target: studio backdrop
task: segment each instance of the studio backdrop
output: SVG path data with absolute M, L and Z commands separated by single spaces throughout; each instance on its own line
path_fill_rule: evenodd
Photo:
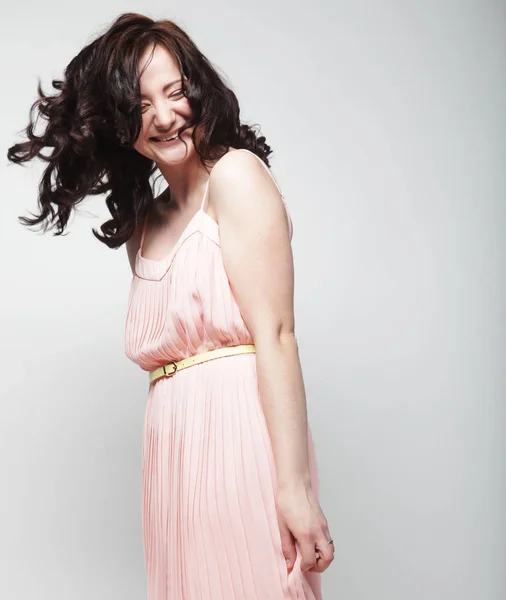
M 18 2 L 3 11 L 0 27 L 1 52 L 0 139 L 4 151 L 0 174 L 1 311 L 0 518 L 0 598 L 12 600 L 141 600 L 145 595 L 141 523 L 141 432 L 148 385 L 146 374 L 125 357 L 123 335 L 131 273 L 124 247 L 112 252 L 90 233 L 110 217 L 102 196 L 83 202 L 64 236 L 43 235 L 21 225 L 16 218 L 35 211 L 42 164 L 8 165 L 6 153 L 26 124 L 39 77 L 46 93 L 73 56 L 122 12 L 133 11 L 178 22 L 224 75 L 240 100 L 242 121 L 259 124 L 273 150 L 272 169 L 288 203 L 294 226 L 295 318 L 309 414 L 319 462 L 320 498 L 336 546 L 335 560 L 322 576 L 324 600 L 501 600 L 506 597 L 505 464 L 505 199 L 506 20 L 504 3 L 488 1 L 291 2 L 287 0 L 162 2 L 89 1 L 80 4 L 51 0 L 41 3 Z

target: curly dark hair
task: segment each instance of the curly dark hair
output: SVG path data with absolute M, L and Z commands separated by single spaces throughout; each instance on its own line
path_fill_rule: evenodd
M 106 203 L 112 218 L 101 225 L 102 235 L 92 228 L 94 236 L 111 248 L 118 248 L 130 238 L 142 221 L 154 199 L 152 184 L 157 164 L 132 148 L 142 128 L 138 65 L 144 51 L 152 45 L 163 45 L 178 62 L 192 115 L 180 132 L 193 126 L 192 139 L 201 164 L 207 169 L 206 162 L 216 160 L 231 147 L 248 149 L 257 155 L 269 166 L 268 157 L 272 152 L 264 136 L 258 136 L 255 127 L 240 123 L 238 99 L 211 63 L 198 49 L 193 41 L 180 27 L 170 20 L 155 21 L 141 14 L 126 13 L 119 16 L 105 32 L 81 50 L 65 68 L 63 80 L 52 80 L 52 86 L 60 92 L 51 96 L 43 93 L 40 80 L 37 87 L 39 97 L 31 106 L 28 125 L 24 131 L 28 140 L 9 147 L 7 155 L 9 161 L 19 164 L 37 157 L 48 163 L 39 185 L 39 215 L 33 218 L 17 217 L 22 224 L 32 226 L 41 224 L 45 233 L 50 226 L 57 229 L 56 236 L 63 233 L 73 209 L 88 196 L 109 192 Z M 38 136 L 34 130 L 40 115 L 47 120 L 45 131 Z M 197 143 L 196 131 L 199 126 L 203 133 Z M 47 157 L 41 152 L 47 147 L 52 149 Z M 33 111 L 40 113 L 34 121 Z

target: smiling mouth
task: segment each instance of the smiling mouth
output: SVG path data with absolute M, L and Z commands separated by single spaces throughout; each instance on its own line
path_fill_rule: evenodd
M 177 132 L 176 134 L 170 137 L 153 137 L 149 138 L 153 141 L 158 142 L 164 142 L 171 141 L 175 140 L 178 136 Z

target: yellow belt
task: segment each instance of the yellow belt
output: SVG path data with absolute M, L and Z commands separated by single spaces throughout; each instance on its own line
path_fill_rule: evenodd
M 176 362 L 172 362 L 157 368 L 153 371 L 149 372 L 149 380 L 150 384 L 162 377 L 169 377 L 175 374 L 176 372 L 191 366 L 222 357 L 246 353 L 255 353 L 255 345 L 251 344 L 225 347 L 198 354 L 181 360 Z

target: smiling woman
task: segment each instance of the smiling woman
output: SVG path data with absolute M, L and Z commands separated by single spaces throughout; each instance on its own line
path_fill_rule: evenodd
M 64 80 L 54 82 L 58 95 L 41 95 L 35 106 L 48 121 L 46 131 L 36 136 L 31 122 L 26 131 L 29 140 L 9 148 L 9 160 L 20 163 L 38 156 L 49 162 L 40 189 L 40 216 L 21 221 L 31 225 L 55 220 L 61 234 L 75 205 L 87 195 L 108 192 L 106 201 L 112 217 L 95 236 L 112 248 L 125 243 L 132 271 L 125 327 L 125 353 L 149 378 L 142 451 L 142 513 L 148 600 L 321 600 L 321 574 L 334 559 L 334 546 L 319 501 L 317 465 L 307 414 L 303 379 L 294 329 L 294 269 L 291 245 L 292 225 L 283 193 L 269 170 L 270 147 L 247 125 L 240 123 L 238 100 L 185 32 L 171 21 L 154 21 L 137 13 L 121 15 L 105 33 L 80 52 L 67 67 Z M 168 185 L 158 198 L 153 196 L 151 176 L 158 168 Z M 48 158 L 40 154 L 43 148 L 52 149 Z
M 170 181 L 170 176 L 166 169 L 167 161 L 173 163 L 179 155 L 180 160 L 191 161 L 192 151 L 191 135 L 195 127 L 186 126 L 192 115 L 191 105 L 187 96 L 188 79 L 180 73 L 180 66 L 166 47 L 153 45 L 147 49 L 140 59 L 140 108 L 142 117 L 142 129 L 134 144 L 134 149 L 141 154 L 157 163 L 166 180 Z M 159 152 L 166 148 L 171 148 L 170 158 Z
M 157 22 L 138 14 L 128 13 L 119 17 L 108 29 L 80 51 L 69 63 L 61 80 L 52 80 L 56 95 L 45 94 L 39 82 L 39 99 L 32 104 L 30 122 L 25 131 L 27 141 L 14 144 L 8 151 L 8 160 L 18 164 L 38 158 L 48 163 L 42 181 L 38 201 L 40 213 L 32 218 L 21 216 L 20 223 L 30 226 L 41 225 L 45 231 L 56 229 L 55 235 L 62 235 L 76 205 L 90 195 L 108 193 L 106 201 L 112 217 L 100 227 L 102 234 L 93 229 L 93 235 L 113 249 L 130 240 L 137 241 L 144 218 L 154 203 L 152 177 L 159 168 L 154 153 L 163 147 L 163 142 L 148 141 L 148 137 L 160 138 L 178 132 L 188 154 L 183 161 L 188 166 L 198 158 L 199 187 L 202 188 L 202 172 L 207 178 L 210 166 L 229 148 L 247 148 L 269 163 L 270 148 L 251 126 L 240 122 L 238 99 L 187 34 L 173 22 L 166 20 Z M 163 124 L 169 107 L 178 106 L 177 119 L 170 130 Z M 178 197 L 177 182 L 173 181 L 163 199 Z M 48 122 L 45 131 L 35 134 L 35 123 L 39 120 Z

